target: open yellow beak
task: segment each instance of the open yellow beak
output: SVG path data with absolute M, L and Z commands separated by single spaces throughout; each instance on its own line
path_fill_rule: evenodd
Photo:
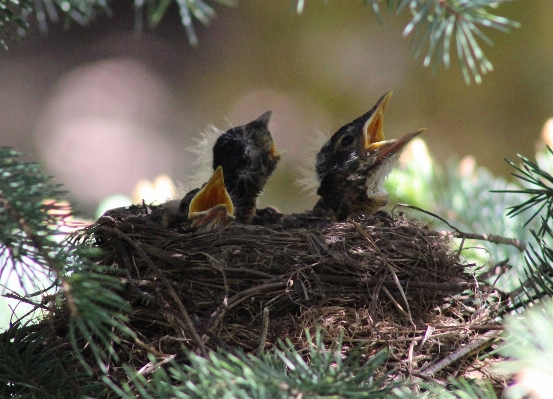
M 370 144 L 367 149 L 367 152 L 374 154 L 376 157 L 375 164 L 376 164 L 389 157 L 399 151 L 399 152 L 415 137 L 422 133 L 422 132 L 427 129 L 423 128 L 416 131 L 410 133 L 400 138 L 377 142 Z
M 212 208 L 223 205 L 230 215 L 234 215 L 234 207 L 231 199 L 225 187 L 223 171 L 220 165 L 215 171 L 212 176 L 206 184 L 193 198 L 190 203 L 188 215 L 189 219 L 193 219 L 203 214 Z
M 392 92 L 387 92 L 381 97 L 373 108 L 372 113 L 370 117 L 365 123 L 363 127 L 364 143 L 364 149 L 367 150 L 371 144 L 378 142 L 383 142 L 385 139 L 383 129 L 383 117 L 386 105 L 388 101 L 392 94 Z
M 279 161 L 282 155 L 282 152 L 277 150 L 275 145 L 274 142 L 273 142 L 271 146 L 270 153 L 270 157 L 275 161 Z

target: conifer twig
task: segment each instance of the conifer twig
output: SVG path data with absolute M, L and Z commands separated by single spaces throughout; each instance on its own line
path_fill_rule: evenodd
M 508 238 L 496 235 L 488 234 L 469 233 L 460 231 L 459 229 L 452 225 L 443 218 L 436 214 L 415 206 L 406 204 L 397 204 L 397 206 L 413 209 L 427 214 L 440 220 L 456 231 L 452 232 L 446 231 L 432 233 L 431 231 L 428 235 L 437 234 L 441 236 L 448 236 L 457 238 L 474 239 L 486 241 L 498 244 L 502 244 L 514 246 L 516 248 L 521 252 L 526 251 L 526 242 L 522 240 L 512 238 Z
M 511 238 L 504 237 L 496 235 L 488 234 L 469 233 L 458 231 L 455 232 L 445 231 L 436 232 L 440 235 L 438 236 L 447 236 L 457 238 L 473 239 L 491 242 L 491 243 L 500 244 L 510 245 L 516 248 L 521 252 L 524 252 L 526 249 L 526 242 L 522 240 Z

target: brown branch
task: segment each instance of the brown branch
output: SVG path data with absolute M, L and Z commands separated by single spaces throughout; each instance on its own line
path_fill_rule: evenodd
M 478 325 L 440 326 L 434 326 L 437 327 L 431 337 L 433 338 L 450 336 L 455 334 L 460 330 L 474 330 L 472 331 L 484 330 L 488 332 L 501 332 L 505 329 L 503 325 L 495 325 Z M 410 337 L 391 339 L 383 339 L 361 338 L 350 338 L 348 342 L 357 343 L 384 343 L 388 344 L 398 342 L 422 341 L 426 339 L 424 336 L 419 336 L 415 337 L 409 336 Z M 397 333 L 420 334 L 425 332 L 427 330 L 416 329 L 406 331 L 397 331 Z M 440 330 L 447 330 L 445 331 L 438 331 Z
M 438 232 L 429 232 L 429 235 L 437 235 L 447 237 L 461 238 L 468 239 L 473 239 L 491 242 L 491 243 L 500 244 L 510 245 L 515 247 L 521 252 L 525 251 L 527 246 L 525 241 L 517 239 L 503 237 L 501 236 L 489 234 L 467 233 L 458 231 L 454 232 L 444 231 Z
M 265 284 L 253 287 L 238 293 L 228 300 L 228 306 L 229 309 L 236 305 L 240 302 L 252 295 L 263 292 L 278 288 L 284 288 L 289 284 L 286 282 L 277 282 L 275 283 Z
M 503 331 L 505 328 L 505 326 L 501 324 L 483 324 L 481 325 L 471 325 L 449 326 L 435 326 L 437 330 L 438 329 L 448 329 L 455 330 L 459 329 L 478 330 L 484 330 L 488 331 L 495 330 Z
M 137 244 L 144 249 L 147 253 L 176 267 L 181 267 L 186 266 L 186 255 L 176 252 L 167 251 L 142 242 Z M 274 275 L 260 271 L 245 268 L 225 267 L 224 270 L 230 272 L 234 272 L 243 273 L 266 278 L 274 278 Z M 187 269 L 191 271 L 202 270 L 207 270 L 210 268 L 202 267 L 190 267 Z M 196 254 L 201 254 L 209 258 L 213 258 L 208 254 L 203 252 L 199 252 Z
M 263 311 L 262 328 L 262 333 L 261 335 L 257 354 L 259 355 L 263 354 L 264 350 L 266 346 L 266 340 L 268 331 L 269 323 L 269 309 L 268 307 L 264 307 Z
M 429 377 L 467 355 L 476 350 L 479 350 L 491 345 L 494 340 L 499 337 L 502 331 L 488 331 L 481 336 L 481 338 L 476 339 L 464 346 L 451 353 L 440 361 L 433 364 L 424 370 L 420 372 L 421 375 Z
M 230 345 L 229 345 L 221 338 L 207 327 L 207 325 L 200 320 L 195 313 L 193 316 L 193 321 L 200 329 L 205 335 L 201 338 L 206 342 L 206 336 L 210 338 L 220 347 L 226 351 L 232 353 L 233 351 Z
M 32 297 L 36 296 L 41 295 L 48 292 L 49 291 L 57 285 L 58 285 L 58 282 L 54 281 L 50 286 L 37 291 L 33 293 L 26 294 L 25 297 L 29 298 Z
M 526 249 L 526 245 L 525 241 L 517 239 L 503 237 L 496 235 L 487 234 L 467 233 L 461 231 L 441 217 L 434 213 L 412 205 L 404 204 L 399 204 L 396 206 L 404 207 L 420 211 L 436 218 L 443 222 L 454 230 L 454 232 L 445 231 L 439 232 L 428 232 L 430 236 L 442 236 L 469 239 L 473 239 L 486 241 L 498 244 L 510 245 L 516 247 L 520 252 L 524 252 Z
M 138 374 L 143 375 L 147 375 L 160 368 L 163 364 L 168 363 L 173 360 L 176 356 L 177 355 L 171 355 L 166 357 L 162 360 L 154 363 L 150 362 L 137 371 Z
M 244 268 L 229 267 L 225 267 L 224 270 L 227 272 L 232 272 L 250 274 L 254 276 L 257 276 L 265 278 L 273 279 L 275 276 L 271 274 L 256 270 Z
M 143 300 L 156 306 L 161 309 L 165 309 L 165 304 L 161 302 L 158 298 L 148 293 L 141 290 L 134 285 L 134 281 L 130 280 L 121 279 L 121 281 L 124 285 L 124 287 L 128 292 L 137 296 Z
M 147 253 L 176 267 L 182 267 L 185 263 L 184 264 L 185 255 L 177 253 L 173 253 L 150 245 L 142 242 L 137 244 Z
M 137 345 L 155 356 L 160 357 L 166 358 L 170 356 L 170 355 L 161 352 L 152 346 L 144 343 L 137 337 L 136 338 L 135 336 L 134 341 Z
M 415 325 L 414 324 L 409 313 L 406 312 L 402 307 L 395 299 L 391 294 L 386 287 L 382 287 L 382 289 L 387 296 L 390 300 L 395 306 L 401 314 L 402 314 L 410 320 L 413 325 Z
M 179 315 L 177 311 L 173 309 L 167 309 L 164 303 L 159 300 L 151 295 L 142 291 L 134 286 L 132 282 L 125 282 L 125 288 L 134 294 L 162 309 L 178 319 Z M 203 324 L 195 314 L 192 319 L 194 323 L 203 333 L 214 341 L 218 346 L 222 348 L 228 352 L 231 352 L 231 347 L 227 344 L 218 336 L 210 330 L 207 327 L 204 322 Z M 166 324 L 166 326 L 170 326 L 170 324 Z M 204 338 L 202 336 L 202 341 Z
M 31 305 L 35 307 L 35 311 L 38 308 L 42 308 L 47 310 L 51 309 L 49 307 L 41 303 L 38 303 L 26 298 L 26 296 L 22 296 L 17 294 L 8 293 L 6 294 L 1 295 L 2 297 L 15 299 L 21 302 L 23 302 Z

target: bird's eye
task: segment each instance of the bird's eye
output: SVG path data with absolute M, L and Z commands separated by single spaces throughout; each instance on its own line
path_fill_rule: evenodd
M 343 147 L 347 147 L 353 143 L 354 141 L 354 136 L 352 135 L 346 135 L 341 141 L 341 143 Z

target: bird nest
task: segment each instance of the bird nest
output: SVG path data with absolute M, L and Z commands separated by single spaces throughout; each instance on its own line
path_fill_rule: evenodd
M 329 345 L 343 334 L 344 350 L 363 343 L 369 356 L 384 348 L 392 352 L 387 367 L 396 367 L 398 375 L 415 375 L 441 378 L 451 371 L 468 370 L 477 360 L 466 353 L 447 365 L 435 366 L 462 347 L 481 347 L 473 343 L 500 328 L 493 322 L 498 301 L 485 300 L 497 294 L 492 289 L 483 294 L 452 245 L 449 238 L 400 213 L 381 214 L 333 224 L 322 220 L 299 227 L 302 215 L 290 216 L 277 224 L 264 226 L 234 224 L 217 232 L 183 234 L 163 228 L 151 220 L 157 209 L 135 206 L 133 210 L 112 211 L 80 234 L 79 238 L 103 249 L 102 254 L 96 261 L 121 278 L 124 288 L 122 295 L 133 307 L 128 325 L 137 335 L 136 341 L 122 341 L 119 353 L 125 361 L 139 369 L 148 363 L 147 355 L 166 356 L 183 353 L 183 346 L 199 351 L 220 348 L 231 351 L 238 347 L 249 353 L 271 350 L 279 339 L 289 338 L 300 350 L 309 346 L 305 331 L 320 327 L 326 331 L 325 339 Z
M 324 341 L 331 347 L 342 335 L 344 354 L 356 345 L 363 345 L 368 357 L 383 349 L 389 349 L 391 356 L 385 367 L 395 370 L 395 376 L 442 379 L 449 375 L 466 375 L 478 368 L 480 376 L 489 376 L 488 369 L 474 354 L 492 343 L 501 328 L 496 321 L 499 293 L 489 287 L 484 288 L 465 270 L 467 266 L 452 247 L 451 238 L 399 213 L 383 213 L 339 223 L 334 223 L 307 215 L 289 215 L 276 224 L 265 226 L 234 224 L 216 232 L 183 234 L 162 227 L 153 221 L 159 208 L 148 206 L 135 206 L 113 210 L 76 235 L 75 241 L 103 248 L 96 262 L 107 267 L 105 272 L 120 279 L 122 288 L 120 295 L 133 306 L 127 325 L 136 335 L 135 340 L 121 339 L 117 350 L 120 360 L 139 370 L 149 363 L 149 357 L 185 359 L 184 346 L 199 353 L 221 348 L 231 352 L 238 348 L 253 354 L 271 351 L 280 339 L 288 338 L 303 353 L 311 344 L 305 330 L 325 329 Z M 60 338 L 67 337 L 68 310 L 59 309 L 46 320 Z M 112 379 L 127 378 L 121 368 L 114 367 Z M 94 355 L 84 349 L 81 355 L 92 362 Z

